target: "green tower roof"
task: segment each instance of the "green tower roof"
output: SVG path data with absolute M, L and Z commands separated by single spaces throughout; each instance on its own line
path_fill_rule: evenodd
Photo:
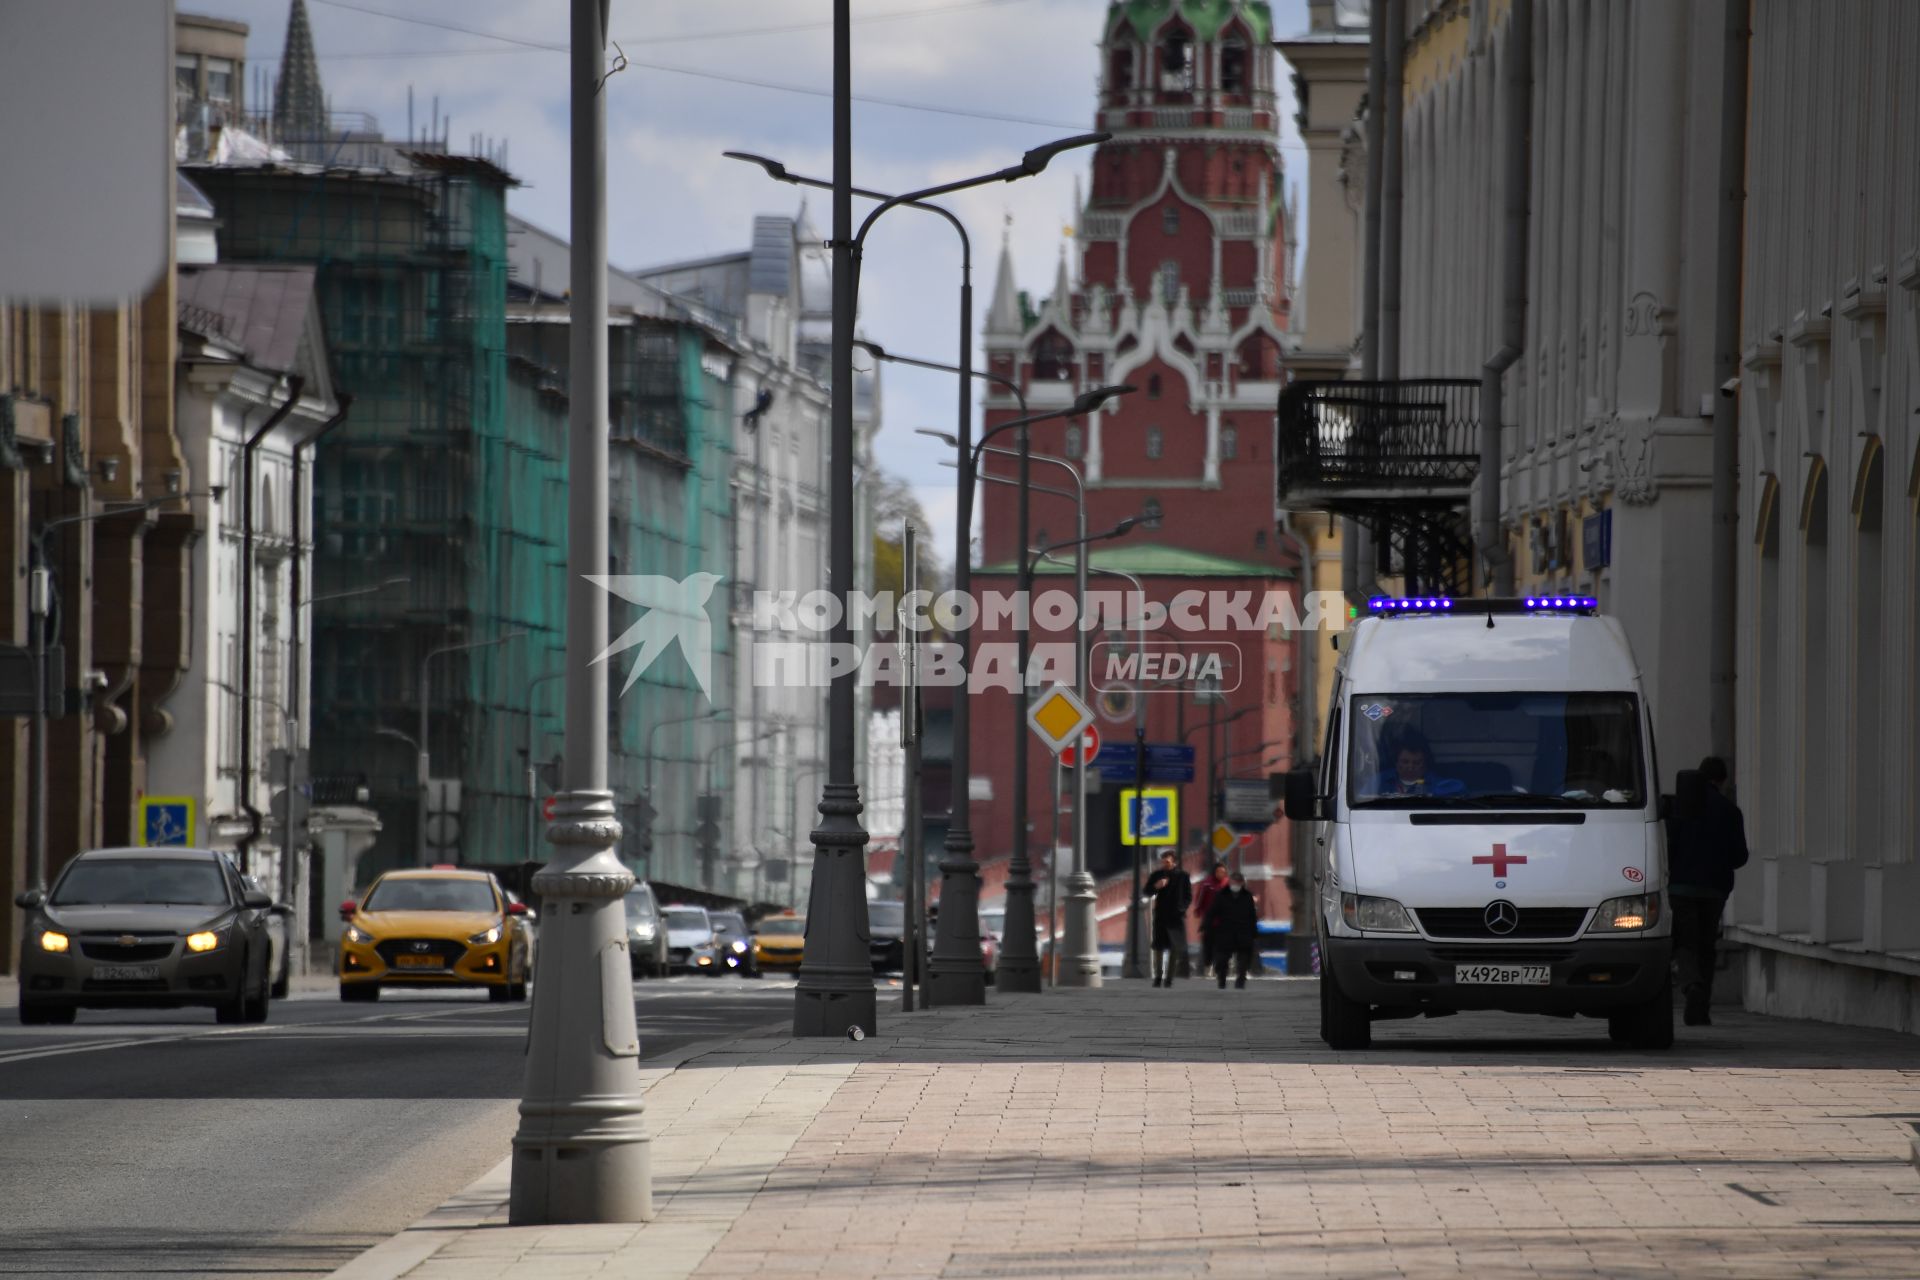
M 1256 43 L 1263 45 L 1270 41 L 1272 29 L 1271 12 L 1266 0 L 1111 0 L 1108 30 L 1110 36 L 1122 21 L 1130 23 L 1141 40 L 1150 42 L 1156 29 L 1176 11 L 1192 27 L 1196 38 L 1203 41 L 1212 40 L 1236 14 L 1240 16 Z

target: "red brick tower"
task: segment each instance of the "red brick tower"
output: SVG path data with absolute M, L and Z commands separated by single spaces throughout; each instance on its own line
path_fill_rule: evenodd
M 1093 563 L 1141 576 L 1150 599 L 1166 604 L 1179 591 L 1293 593 L 1297 558 L 1276 536 L 1273 425 L 1290 302 L 1293 233 L 1277 145 L 1270 13 L 1264 0 L 1116 0 L 1106 15 L 1097 126 L 1115 135 L 1093 153 L 1091 191 L 1048 297 L 1035 308 L 1018 288 L 1004 248 L 983 341 L 988 368 L 1021 383 L 1033 414 L 1064 407 L 1082 390 L 1123 382 L 1139 389 L 1088 418 L 1034 428 L 1033 449 L 1072 460 L 1085 474 L 1091 531 L 1139 514 L 1154 522 L 1120 541 L 1098 544 Z M 1239 684 L 1213 713 L 1221 719 L 1253 709 L 1218 735 L 1222 777 L 1263 775 L 1289 746 L 1295 645 L 1290 634 L 1243 630 L 1207 635 L 1160 632 L 1153 640 L 1235 645 L 1241 656 Z M 992 799 L 975 801 L 973 817 L 991 898 L 999 892 L 992 865 L 1011 845 L 1011 755 L 997 747 L 1012 731 L 1013 700 L 989 695 L 975 699 L 975 776 L 989 778 Z M 976 586 L 1007 590 L 1016 550 L 1017 489 L 984 481 L 975 500 L 982 515 Z M 1209 715 L 1189 694 L 1148 692 L 1148 740 L 1171 743 Z M 1053 843 L 1043 819 L 1051 804 L 1051 758 L 1035 744 L 1029 779 L 1030 847 L 1037 863 Z M 1198 779 L 1184 789 L 1181 832 L 1186 849 L 1207 826 L 1208 732 L 1186 738 L 1198 747 Z M 1073 503 L 1035 494 L 1029 520 L 1035 543 L 1074 537 Z M 1251 881 L 1287 863 L 1281 823 L 1243 853 Z M 1133 740 L 1134 712 L 1122 696 L 1105 700 L 1100 727 L 1108 743 Z M 983 430 L 1018 416 L 1015 398 L 996 387 L 987 394 Z M 1110 783 L 1089 807 L 1089 824 L 1107 832 L 1118 787 Z M 1035 482 L 1072 487 L 1059 470 L 1036 465 Z M 1285 894 L 1268 893 L 1264 914 L 1285 917 Z M 1090 583 L 1095 590 L 1128 590 L 1126 582 L 1108 576 Z M 996 457 L 986 469 L 1011 476 L 1012 460 Z

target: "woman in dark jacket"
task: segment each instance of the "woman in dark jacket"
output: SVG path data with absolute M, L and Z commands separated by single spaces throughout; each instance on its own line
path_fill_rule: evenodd
M 1185 916 L 1191 902 L 1192 892 L 1190 880 L 1173 852 L 1161 854 L 1161 866 L 1153 872 L 1144 886 L 1145 894 L 1152 899 L 1151 936 L 1153 960 L 1153 986 L 1170 986 L 1180 967 L 1179 957 L 1186 951 Z
M 1229 960 L 1237 961 L 1236 988 L 1244 988 L 1257 938 L 1257 911 L 1254 900 L 1241 873 L 1235 872 L 1209 905 L 1202 925 L 1212 957 L 1219 988 L 1226 987 Z

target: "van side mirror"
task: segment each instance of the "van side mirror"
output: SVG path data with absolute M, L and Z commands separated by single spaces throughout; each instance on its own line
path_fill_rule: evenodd
M 38 908 L 47 898 L 43 889 L 27 889 L 15 895 L 14 900 L 16 907 L 27 910 Z
M 1313 772 L 1305 769 L 1290 770 L 1285 776 L 1284 787 L 1284 813 L 1289 820 L 1302 821 L 1312 820 L 1320 816 Z

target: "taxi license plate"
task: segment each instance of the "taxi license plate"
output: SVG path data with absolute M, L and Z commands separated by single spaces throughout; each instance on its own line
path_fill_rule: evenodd
M 95 980 L 111 981 L 128 981 L 155 980 L 159 978 L 159 967 L 155 965 L 108 964 L 94 966 L 92 976 Z
M 1550 985 L 1550 966 L 1544 965 L 1462 964 L 1455 967 L 1455 984 L 1512 985 Z
M 441 958 L 435 955 L 420 955 L 404 954 L 396 957 L 396 967 L 400 968 L 423 969 L 438 969 L 444 967 Z

